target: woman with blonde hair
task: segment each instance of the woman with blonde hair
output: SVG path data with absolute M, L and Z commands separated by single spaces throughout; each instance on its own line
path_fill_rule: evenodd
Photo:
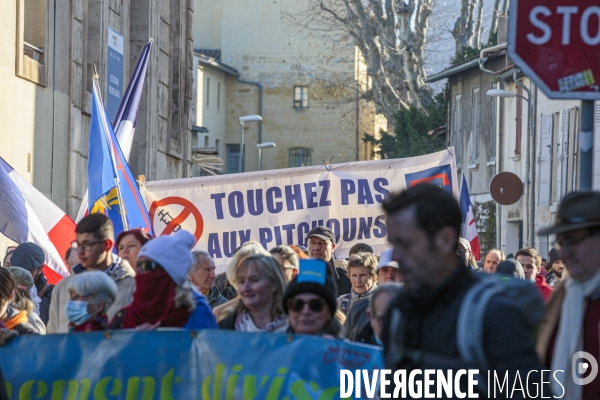
M 219 322 L 231 314 L 235 309 L 239 300 L 239 297 L 237 291 L 237 285 L 235 281 L 235 270 L 237 266 L 249 256 L 255 254 L 261 254 L 267 256 L 271 255 L 257 242 L 252 241 L 246 243 L 238 248 L 235 253 L 233 258 L 230 260 L 225 273 L 227 283 L 235 291 L 235 295 L 227 302 L 212 309 L 218 323 Z M 216 282 L 218 278 L 216 278 L 214 285 L 218 286 Z
M 246 332 L 286 332 L 289 326 L 287 317 L 284 312 L 282 305 L 282 299 L 286 284 L 285 278 L 276 260 L 268 255 L 254 254 L 246 257 L 236 265 L 235 269 L 231 275 L 229 268 L 227 272 L 229 280 L 238 288 L 239 300 L 236 306 L 228 316 L 219 322 L 219 328 L 224 329 L 231 329 Z

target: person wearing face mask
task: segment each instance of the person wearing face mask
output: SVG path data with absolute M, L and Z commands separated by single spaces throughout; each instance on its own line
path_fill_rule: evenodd
M 14 296 L 9 306 L 20 312 L 22 311 L 26 312 L 29 323 L 35 326 L 40 334 L 45 334 L 47 329 L 36 312 L 34 312 L 35 305 L 31 298 L 30 292 L 34 287 L 34 282 L 33 278 L 29 272 L 21 267 L 12 266 L 7 268 L 11 274 L 15 282 L 16 287 L 14 291 Z
M 188 273 L 193 261 L 191 250 L 195 243 L 195 237 L 189 232 L 182 229 L 173 234 L 161 236 L 146 243 L 138 254 L 135 279 L 136 287 L 131 304 L 119 310 L 109 325 L 111 329 L 137 329 L 146 330 L 160 328 L 207 329 L 216 328 L 216 322 L 205 296 L 193 296 L 188 279 Z
M 41 334 L 39 328 L 34 324 L 30 322 L 26 311 L 18 310 L 11 306 L 11 302 L 15 299 L 15 292 L 18 288 L 16 283 L 10 271 L 6 268 L 0 268 L 0 321 L 9 329 L 21 335 L 32 334 Z
M 66 314 L 69 321 L 68 328 L 70 332 L 79 332 L 102 331 L 107 329 L 108 323 L 107 311 L 114 302 L 117 296 L 118 290 L 116 283 L 105 273 L 98 271 L 91 271 L 86 273 L 75 276 L 69 283 L 67 287 L 70 297 L 66 304 Z
M 42 270 L 45 260 L 45 254 L 41 247 L 34 243 L 27 242 L 21 244 L 17 247 L 12 255 L 11 262 L 12 266 L 17 266 L 29 271 L 34 279 L 34 283 L 36 288 L 38 297 L 42 300 L 39 305 L 39 315 L 42 322 L 47 325 L 49 318 L 49 309 L 54 285 L 49 284 Z

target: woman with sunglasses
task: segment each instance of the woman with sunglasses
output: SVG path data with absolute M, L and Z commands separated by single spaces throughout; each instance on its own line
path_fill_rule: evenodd
M 290 325 L 289 333 L 315 335 L 323 337 L 339 339 L 342 326 L 336 315 L 337 304 L 335 294 L 335 283 L 325 271 L 325 266 L 324 262 L 321 273 L 317 273 L 313 270 L 309 271 L 303 269 L 301 264 L 299 275 L 293 278 L 286 289 L 283 298 L 283 307 L 288 317 Z
M 187 279 L 187 275 L 193 261 L 191 250 L 195 243 L 195 237 L 184 229 L 168 236 L 161 236 L 146 243 L 139 252 L 136 267 L 136 289 L 133 296 L 133 302 L 128 306 L 120 310 L 110 324 L 110 329 L 126 329 L 131 328 L 147 330 L 162 327 L 175 327 L 191 329 L 216 328 L 216 322 L 209 306 L 204 296 L 199 296 L 195 302 Z
M 246 332 L 286 332 L 288 328 L 288 320 L 281 305 L 281 301 L 286 284 L 284 276 L 277 261 L 270 256 L 259 254 L 253 254 L 241 261 L 235 268 L 232 281 L 236 284 L 240 300 L 230 315 L 219 322 L 219 328 L 224 329 L 231 329 Z

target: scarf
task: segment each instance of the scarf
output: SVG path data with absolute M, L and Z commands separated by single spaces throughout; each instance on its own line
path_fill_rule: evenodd
M 25 311 L 19 311 L 15 310 L 16 314 L 8 319 L 8 320 L 4 322 L 6 328 L 11 329 L 9 330 L 14 330 L 15 327 L 24 323 L 28 322 L 27 312 Z
M 121 327 L 125 329 L 130 328 L 134 328 L 144 323 L 149 323 L 153 324 L 160 321 L 160 327 L 183 327 L 188 320 L 191 313 L 186 307 L 176 307 L 174 303 L 176 284 L 171 278 L 165 270 L 157 270 L 151 272 L 135 275 L 136 287 L 131 305 L 128 307 L 123 319 Z
M 69 322 L 68 326 L 69 332 L 84 332 L 103 331 L 107 329 L 108 323 L 108 319 L 107 314 L 103 313 L 79 325 Z
M 600 287 L 600 269 L 591 278 L 586 281 L 582 282 L 577 281 L 569 277 L 564 283 L 566 292 L 561 308 L 560 320 L 554 348 L 553 358 L 551 364 L 552 371 L 563 370 L 565 374 L 556 374 L 556 380 L 552 380 L 551 386 L 553 394 L 557 395 L 562 393 L 562 389 L 557 381 L 559 379 L 565 390 L 565 398 L 572 400 L 580 400 L 582 395 L 582 387 L 574 383 L 571 377 L 572 373 L 571 368 L 573 355 L 578 351 L 583 350 L 583 335 L 582 331 L 586 306 L 586 299 L 596 292 Z
M 278 315 L 263 329 L 258 328 L 254 323 L 249 313 L 244 312 L 239 314 L 236 318 L 235 325 L 235 330 L 245 332 L 271 332 L 275 333 L 286 332 L 288 328 L 289 324 L 287 316 L 283 314 Z

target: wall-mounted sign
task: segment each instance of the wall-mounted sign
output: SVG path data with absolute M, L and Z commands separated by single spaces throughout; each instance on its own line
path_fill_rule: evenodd
M 123 92 L 123 64 L 124 42 L 123 36 L 116 31 L 109 27 L 108 30 L 108 46 L 107 69 L 107 93 L 105 102 L 108 115 L 111 122 L 113 122 L 120 104 Z

